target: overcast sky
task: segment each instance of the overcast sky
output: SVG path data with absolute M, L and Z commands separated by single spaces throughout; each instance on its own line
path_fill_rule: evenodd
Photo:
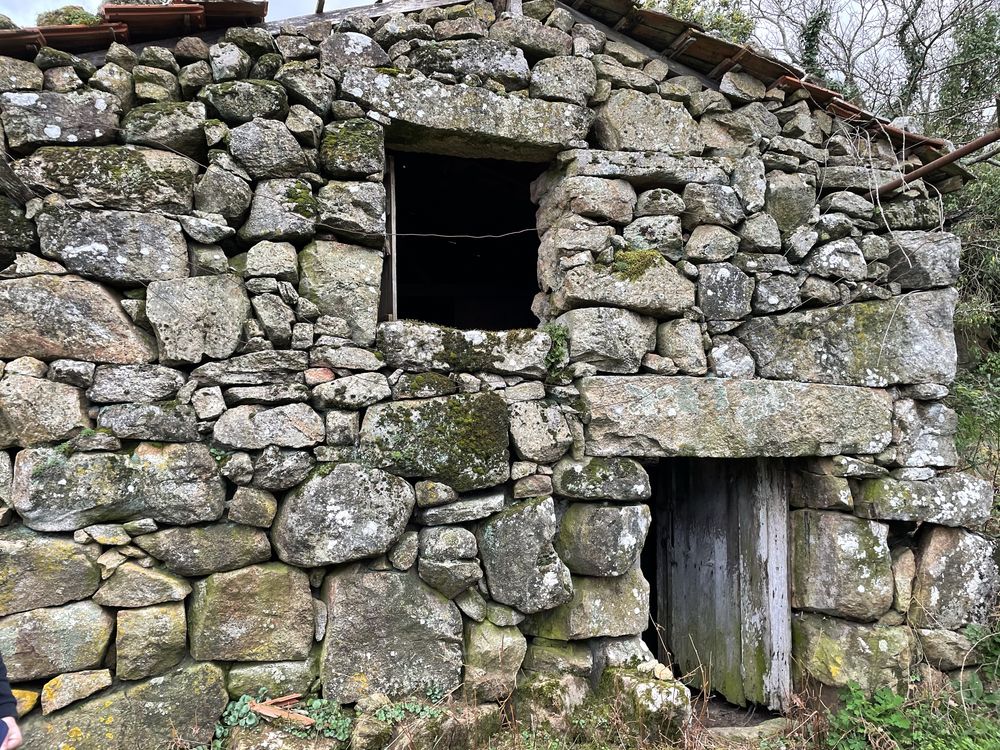
M 21 27 L 34 25 L 37 14 L 42 11 L 60 7 L 67 4 L 81 5 L 92 12 L 96 10 L 101 0 L 71 0 L 67 3 L 59 0 L 0 0 L 0 13 L 8 16 Z M 270 0 L 269 5 L 268 20 L 276 20 L 313 13 L 316 6 L 316 0 Z M 366 0 L 326 0 L 326 10 L 369 4 Z

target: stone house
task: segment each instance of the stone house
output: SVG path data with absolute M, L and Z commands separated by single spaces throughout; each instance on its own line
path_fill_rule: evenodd
M 981 533 L 993 504 L 990 484 L 956 470 L 955 413 L 943 403 L 956 370 L 953 318 L 961 243 L 939 227 L 939 194 L 962 186 L 963 170 L 945 167 L 886 195 L 876 188 L 936 157 L 944 145 L 871 118 L 780 62 L 619 0 L 491 4 L 410 0 L 156 45 L 75 56 L 45 47 L 32 62 L 0 57 L 0 120 L 10 161 L 0 172 L 0 648 L 22 704 L 28 747 L 82 750 L 206 743 L 230 696 L 315 691 L 356 711 L 354 749 L 383 746 L 366 733 L 373 707 L 413 694 L 463 698 L 459 745 L 496 728 L 506 698 L 517 720 L 560 727 L 589 694 L 625 695 L 658 733 L 674 731 L 688 719 L 689 688 L 707 688 L 733 703 L 785 710 L 798 689 L 831 696 L 852 680 L 867 689 L 936 680 L 976 661 L 962 628 L 981 617 L 998 583 L 992 541 Z

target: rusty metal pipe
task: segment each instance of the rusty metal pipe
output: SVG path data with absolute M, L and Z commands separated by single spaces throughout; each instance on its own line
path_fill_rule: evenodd
M 924 176 L 971 153 L 975 152 L 996 141 L 1000 140 L 1000 127 L 930 162 L 911 172 L 881 186 L 869 192 L 865 197 L 870 200 L 877 196 L 882 196 L 900 187 Z

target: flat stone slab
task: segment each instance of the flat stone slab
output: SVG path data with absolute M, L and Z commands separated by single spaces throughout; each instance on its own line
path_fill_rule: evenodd
M 99 452 L 67 455 L 58 449 L 46 448 L 22 450 L 16 457 L 11 503 L 28 527 L 42 531 L 71 531 L 99 522 L 118 522 L 148 517 L 162 523 L 185 524 L 215 520 L 222 514 L 226 491 L 214 460 L 205 444 L 169 444 L 141 443 L 131 455 Z
M 858 484 L 858 495 L 855 499 L 856 513 L 862 517 L 875 519 L 928 522 L 945 526 L 979 528 L 989 519 L 993 501 L 993 488 L 988 482 L 968 474 L 952 473 L 933 478 L 927 481 L 914 481 L 898 480 L 887 477 L 866 480 Z
M 947 383 L 954 379 L 956 362 L 953 316 L 957 294 L 953 289 L 914 293 L 884 301 L 873 301 L 753 319 L 735 333 L 754 356 L 759 376 L 776 379 L 879 387 L 899 383 Z
M 347 68 L 340 86 L 344 96 L 390 117 L 392 122 L 387 129 L 386 139 L 389 144 L 404 149 L 478 158 L 501 158 L 525 161 L 542 161 L 586 138 L 594 115 L 589 109 L 572 104 L 496 94 L 482 88 L 446 85 L 427 79 L 414 79 L 366 68 Z
M 879 453 L 891 442 L 891 397 L 885 392 L 861 388 L 774 381 L 655 376 L 583 378 L 579 386 L 590 419 L 586 429 L 586 451 L 591 456 L 789 457 Z
M 666 153 L 647 151 L 613 151 L 594 149 L 572 149 L 559 154 L 558 161 L 564 167 L 566 176 L 588 176 L 625 179 L 635 187 L 683 187 L 690 183 L 729 185 L 730 160 L 715 157 L 675 156 Z
M 414 371 L 434 370 L 445 371 L 481 371 L 542 377 L 546 374 L 545 359 L 551 347 L 551 336 L 542 330 L 520 329 L 497 331 L 462 330 L 414 321 L 403 320 L 379 324 L 377 335 L 378 346 L 389 366 Z
M 191 208 L 197 164 L 183 156 L 166 151 L 126 146 L 69 147 L 49 146 L 37 149 L 32 155 L 13 163 L 14 172 L 32 189 L 39 192 L 58 192 L 65 197 L 89 200 L 97 207 L 143 211 L 147 210 L 185 213 Z
M 100 285 L 75 276 L 34 275 L 30 277 L 0 281 L 0 358 L 7 359 L 30 356 L 45 360 L 64 358 L 103 363 L 138 364 L 156 360 L 157 352 L 152 337 L 134 325 L 122 309 L 117 296 Z

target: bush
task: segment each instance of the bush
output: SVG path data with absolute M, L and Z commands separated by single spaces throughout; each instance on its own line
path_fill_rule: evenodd
M 36 18 L 36 25 L 41 26 L 54 26 L 78 24 L 83 25 L 96 25 L 102 22 L 100 17 L 87 11 L 82 6 L 68 5 L 57 9 L 40 13 Z

